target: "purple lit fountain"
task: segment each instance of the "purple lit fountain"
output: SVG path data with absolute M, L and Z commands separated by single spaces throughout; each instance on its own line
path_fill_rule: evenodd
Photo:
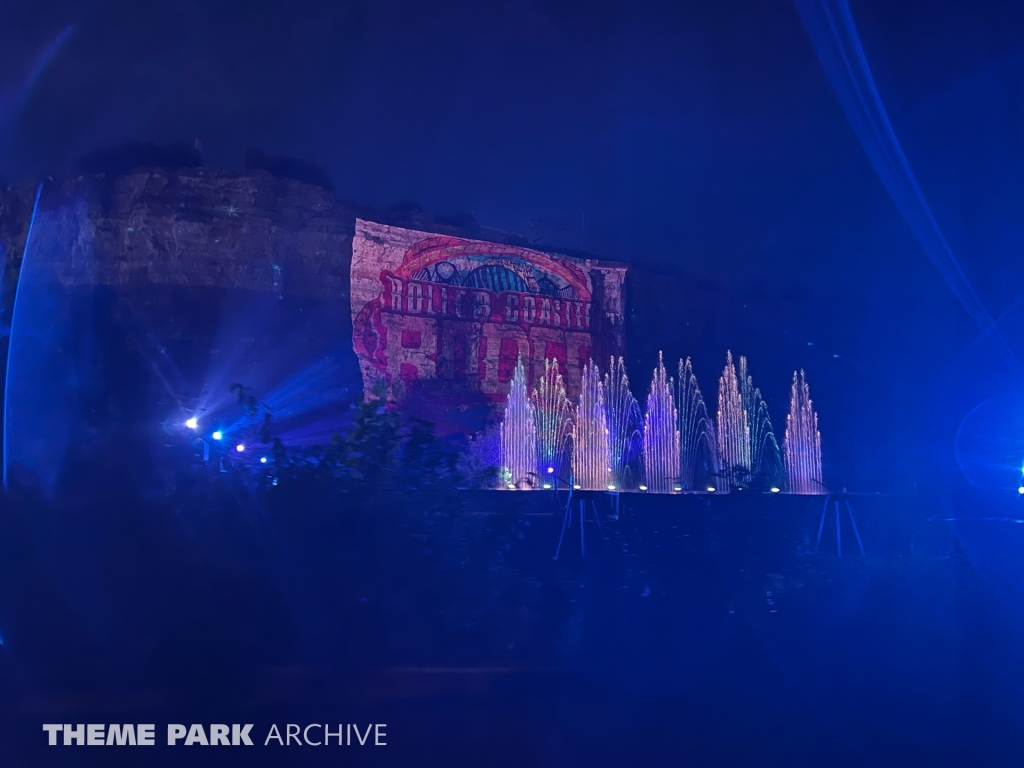
M 766 404 L 759 389 L 753 386 L 752 378 L 749 374 L 747 360 L 742 355 L 739 359 L 739 384 L 744 409 L 747 415 L 750 446 L 749 480 L 758 479 L 773 486 L 782 481 L 782 464 L 780 452 Z
M 573 427 L 573 410 L 568 398 L 557 360 L 550 359 L 545 361 L 544 373 L 534 390 L 532 399 L 536 429 L 536 438 L 539 473 L 541 477 L 563 476 L 567 475 L 569 453 Z
M 678 417 L 674 402 L 672 378 L 668 378 L 661 353 L 659 353 L 659 364 L 655 370 L 647 402 L 644 429 L 644 458 L 647 490 L 656 493 L 669 493 L 681 489 L 678 478 L 680 465 L 680 435 L 677 425 Z
M 609 432 L 609 446 L 612 483 L 617 489 L 634 488 L 643 478 L 640 464 L 643 453 L 643 417 L 638 403 L 632 393 L 622 357 L 610 359 L 610 369 L 604 378 L 605 406 Z
M 537 437 L 533 405 L 528 394 L 525 368 L 520 355 L 515 369 L 500 431 L 500 479 L 502 488 L 516 489 L 535 485 L 537 466 Z
M 737 375 L 731 352 L 727 352 L 727 362 L 719 382 L 717 423 L 716 434 L 720 465 L 719 490 L 726 491 L 739 484 L 736 480 L 749 473 L 751 465 L 750 434 L 747 413 L 745 409 Z
M 713 432 L 705 403 L 693 371 L 690 357 L 679 361 L 677 386 L 678 424 L 680 439 L 680 461 L 679 484 L 684 490 L 704 489 L 710 476 L 717 471 L 717 448 L 714 443 Z
M 581 391 L 573 425 L 572 440 L 572 463 L 574 483 L 584 490 L 615 490 L 618 486 L 613 482 L 609 445 L 609 429 L 607 424 L 604 388 L 598 367 L 592 361 L 583 369 Z
M 631 391 L 623 360 L 612 358 L 609 372 L 603 376 L 592 359 L 582 370 L 580 395 L 575 407 L 569 402 L 558 360 L 547 360 L 532 396 L 528 396 L 526 367 L 521 357 L 517 362 L 500 432 L 501 488 L 552 488 L 570 481 L 579 490 L 638 490 L 661 494 L 685 491 L 727 492 L 747 488 L 807 494 L 821 493 L 821 452 L 817 421 L 803 371 L 795 375 L 783 449 L 779 449 L 765 400 L 753 383 L 745 356 L 735 363 L 730 351 L 719 383 L 717 416 L 711 419 L 689 358 L 679 361 L 677 382 L 668 375 L 660 352 L 643 414 Z
M 804 371 L 794 372 L 791 390 L 790 406 L 783 445 L 788 491 L 795 494 L 821 494 L 826 492 L 822 482 L 821 440 L 818 428 L 818 418 L 814 409 Z

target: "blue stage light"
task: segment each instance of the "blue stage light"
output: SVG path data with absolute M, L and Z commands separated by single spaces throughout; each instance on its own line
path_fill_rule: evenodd
M 773 486 L 770 490 L 773 493 L 778 493 L 780 492 L 780 488 L 778 487 Z
M 240 453 L 245 451 L 245 445 L 240 443 L 236 445 L 236 451 Z
M 260 463 L 263 464 L 267 463 L 267 457 L 261 457 L 260 459 Z
M 198 421 L 196 417 L 190 417 L 185 421 L 185 426 L 190 429 L 197 429 L 198 425 Z
M 223 437 L 223 433 L 219 430 L 212 432 L 212 438 L 217 441 L 221 440 Z
M 549 466 L 547 469 L 548 474 L 553 474 L 554 472 L 554 468 Z
M 1024 486 L 1020 486 L 1019 488 L 1018 486 L 1018 493 L 1024 495 Z

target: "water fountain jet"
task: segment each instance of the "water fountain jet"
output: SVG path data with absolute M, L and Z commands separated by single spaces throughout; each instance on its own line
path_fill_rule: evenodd
M 618 489 L 613 477 L 609 444 L 609 431 L 606 415 L 604 386 L 597 366 L 591 361 L 583 368 L 580 395 L 573 424 L 572 441 L 572 463 L 574 482 L 584 490 Z
M 500 430 L 500 487 L 513 489 L 534 486 L 537 467 L 537 436 L 534 413 L 534 407 L 528 393 L 525 367 L 520 355 L 514 372 L 503 418 Z
M 679 449 L 680 437 L 677 427 L 678 418 L 673 395 L 673 380 L 667 376 L 662 354 L 659 352 L 659 364 L 655 370 L 647 402 L 644 429 L 644 456 L 646 484 L 652 493 L 670 493 L 679 489 L 677 485 L 680 463 Z
M 536 438 L 539 475 L 553 474 L 557 477 L 567 475 L 566 470 L 571 466 L 568 462 L 573 428 L 573 410 L 568 398 L 557 360 L 549 359 L 545 361 L 544 373 L 533 393 L 532 399 L 536 429 Z
M 727 354 L 727 361 L 719 382 L 716 434 L 721 476 L 718 486 L 719 490 L 725 491 L 742 484 L 742 480 L 749 472 L 751 467 L 749 423 L 734 362 L 730 350 Z
M 814 409 L 804 371 L 794 372 L 791 390 L 790 407 L 787 419 L 783 447 L 788 489 L 790 493 L 810 495 L 826 493 L 822 481 L 821 442 L 817 415 Z
M 638 403 L 631 390 L 623 359 L 611 357 L 609 371 L 604 378 L 605 408 L 609 431 L 609 446 L 612 481 L 618 489 L 633 487 L 643 479 L 641 463 L 643 454 L 643 417 Z

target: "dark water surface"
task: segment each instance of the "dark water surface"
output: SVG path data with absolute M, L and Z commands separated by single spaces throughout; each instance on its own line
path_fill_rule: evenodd
M 843 503 L 842 559 L 837 554 L 832 503 L 820 547 L 815 546 L 822 499 L 734 494 L 730 498 L 622 496 L 618 520 L 609 496 L 589 498 L 582 558 L 577 505 L 558 562 L 553 559 L 564 517 L 551 494 L 454 494 L 437 506 L 403 499 L 370 512 L 358 503 L 296 492 L 270 501 L 220 487 L 196 504 L 124 500 L 102 507 L 48 504 L 18 493 L 5 499 L 0 536 L 0 744 L 4 766 L 67 765 L 782 765 L 1006 765 L 1020 763 L 1024 696 L 1021 525 L 996 521 L 943 522 L 962 507 L 977 517 L 1015 514 L 1014 499 L 976 498 L 936 506 L 914 498 L 851 497 L 866 555 L 861 555 Z M 386 722 L 387 747 L 262 746 L 270 726 Z M 47 747 L 42 723 L 156 723 L 156 747 Z M 166 723 L 253 723 L 254 747 L 165 746 Z

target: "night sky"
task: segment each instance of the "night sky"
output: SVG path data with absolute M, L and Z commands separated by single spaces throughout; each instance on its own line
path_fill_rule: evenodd
M 129 140 L 162 142 L 202 139 L 206 164 L 240 167 L 247 146 L 314 161 L 331 175 L 341 199 L 381 206 L 409 199 L 441 213 L 470 212 L 484 225 L 525 234 L 542 246 L 583 248 L 605 258 L 652 261 L 722 285 L 740 312 L 745 296 L 800 297 L 771 349 L 743 349 L 773 380 L 762 383 L 779 419 L 789 380 L 782 372 L 807 366 L 826 424 L 845 432 L 831 441 L 855 480 L 884 475 L 851 468 L 875 438 L 894 446 L 884 461 L 903 472 L 929 460 L 920 445 L 955 422 L 966 405 L 951 406 L 938 392 L 964 369 L 962 357 L 980 334 L 937 274 L 880 183 L 828 82 L 793 3 L 774 0 L 667 3 L 523 2 L 198 2 L 51 2 L 6 0 L 0 13 L 0 176 L 10 181 L 67 171 L 89 150 Z M 1024 268 L 1024 4 L 973 0 L 954 3 L 854 0 L 851 5 L 871 68 L 903 148 L 940 225 L 993 317 L 1013 310 L 1022 296 Z M 740 348 L 748 339 L 725 328 L 714 341 Z M 698 373 L 711 377 L 721 363 L 698 360 Z

